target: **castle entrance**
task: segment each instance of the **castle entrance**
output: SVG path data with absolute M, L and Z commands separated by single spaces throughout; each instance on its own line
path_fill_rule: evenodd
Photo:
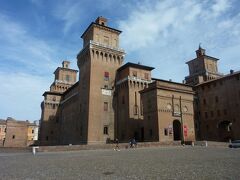
M 179 120 L 174 120 L 173 123 L 173 129 L 174 141 L 178 141 L 181 140 L 181 124 Z
M 229 139 L 232 139 L 232 134 L 231 129 L 232 123 L 229 121 L 221 121 L 218 125 L 218 130 L 219 140 L 222 141 L 229 141 Z

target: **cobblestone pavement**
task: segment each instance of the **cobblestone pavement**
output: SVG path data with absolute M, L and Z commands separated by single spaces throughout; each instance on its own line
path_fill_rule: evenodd
M 219 179 L 240 179 L 240 149 L 234 149 L 219 147 L 164 147 L 158 148 L 145 148 L 120 150 L 120 152 L 112 150 L 86 150 L 70 152 L 39 153 L 34 156 L 30 153 L 0 153 L 0 179 L 84 179 L 166 179 Z

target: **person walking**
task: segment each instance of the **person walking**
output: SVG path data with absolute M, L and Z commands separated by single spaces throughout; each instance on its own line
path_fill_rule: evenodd
M 116 146 L 115 146 L 114 150 L 119 151 L 120 151 L 119 144 L 119 140 L 117 139 L 115 139 Z

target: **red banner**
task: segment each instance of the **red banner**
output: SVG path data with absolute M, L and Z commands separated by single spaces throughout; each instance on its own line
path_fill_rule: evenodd
M 184 135 L 186 138 L 188 131 L 187 125 L 184 125 Z

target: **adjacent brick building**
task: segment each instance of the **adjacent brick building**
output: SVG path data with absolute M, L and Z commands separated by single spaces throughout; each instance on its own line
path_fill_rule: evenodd
M 195 109 L 195 115 L 196 133 L 199 139 L 219 141 L 227 141 L 230 139 L 240 139 L 240 133 L 238 129 L 240 128 L 240 72 L 235 72 L 231 69 L 230 74 L 224 75 L 218 72 L 217 62 L 219 59 L 209 56 L 205 54 L 205 50 L 200 47 L 196 52 L 197 57 L 187 63 L 189 66 L 190 75 L 185 78 L 187 84 L 193 85 L 196 93 L 195 101 L 194 105 Z
M 12 118 L 7 118 L 7 120 L 1 120 L 0 123 L 0 134 L 1 132 L 0 141 L 1 142 L 0 146 L 7 147 L 25 147 L 34 144 L 38 139 L 38 129 L 38 125 L 35 123 L 31 123 L 28 121 L 18 121 Z

